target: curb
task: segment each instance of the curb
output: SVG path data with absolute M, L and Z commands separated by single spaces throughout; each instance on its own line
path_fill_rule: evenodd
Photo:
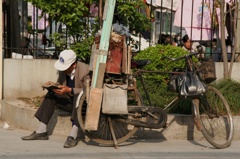
M 200 131 L 198 131 L 193 122 L 192 115 L 169 114 L 168 117 L 168 124 L 167 128 L 155 129 L 143 128 L 139 128 L 136 134 L 134 134 L 133 138 L 138 139 L 155 139 L 178 140 L 193 140 L 204 139 Z M 36 130 L 39 124 L 38 120 L 34 116 L 36 109 L 30 107 L 26 107 L 24 102 L 16 99 L 4 99 L 1 103 L 0 113 L 0 118 L 9 124 L 15 127 L 32 131 Z M 56 110 L 48 126 L 48 130 L 49 134 L 53 134 L 68 136 L 72 126 L 70 120 L 70 116 L 59 116 L 57 110 Z M 240 140 L 240 134 L 237 132 L 240 132 L 240 116 L 233 116 L 234 124 L 234 140 Z M 81 137 L 85 136 L 80 132 L 82 134 Z

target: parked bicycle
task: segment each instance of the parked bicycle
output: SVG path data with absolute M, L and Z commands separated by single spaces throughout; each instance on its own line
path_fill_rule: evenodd
M 104 79 L 104 83 L 123 85 L 121 84 L 127 84 L 128 98 L 128 114 L 108 114 L 101 112 L 97 131 L 85 130 L 87 103 L 87 96 L 86 92 L 82 95 L 77 112 L 78 114 L 78 119 L 81 127 L 89 138 L 98 143 L 105 145 L 114 145 L 115 147 L 119 144 L 125 141 L 134 135 L 139 127 L 152 128 L 156 129 L 166 127 L 167 125 L 167 110 L 171 109 L 180 99 L 187 99 L 191 100 L 192 106 L 192 115 L 197 129 L 202 132 L 203 135 L 210 144 L 217 148 L 225 148 L 231 145 L 233 137 L 233 120 L 229 106 L 223 95 L 214 87 L 205 85 L 206 89 L 206 92 L 202 92 L 198 94 L 186 96 L 179 93 L 173 100 L 166 105 L 164 109 L 160 108 L 161 107 L 146 106 L 137 88 L 136 79 L 140 79 L 141 82 L 144 88 L 146 87 L 143 80 L 143 73 L 177 74 L 179 76 L 183 75 L 189 72 L 196 74 L 198 79 L 202 82 L 200 74 L 197 68 L 196 68 L 192 59 L 197 54 L 191 54 L 176 58 L 166 58 L 172 61 L 185 60 L 186 67 L 180 72 L 152 71 L 148 71 L 140 69 L 129 75 L 127 74 L 116 75 L 106 74 Z M 136 61 L 135 65 L 139 68 L 149 63 L 146 59 L 141 61 Z M 144 90 L 147 95 L 149 93 L 144 89 Z

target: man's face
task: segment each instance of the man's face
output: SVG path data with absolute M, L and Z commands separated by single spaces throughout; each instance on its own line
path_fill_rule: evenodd
M 191 40 L 189 39 L 188 41 L 184 43 L 184 46 L 188 49 L 190 50 L 191 48 Z
M 66 74 L 71 74 L 74 69 L 76 68 L 76 62 L 72 64 L 68 69 L 64 71 Z

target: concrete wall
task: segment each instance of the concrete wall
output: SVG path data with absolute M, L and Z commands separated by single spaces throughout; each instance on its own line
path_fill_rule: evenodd
M 3 98 L 6 99 L 21 97 L 34 97 L 43 95 L 47 92 L 42 90 L 41 85 L 46 82 L 49 81 L 56 81 L 57 79 L 57 72 L 53 65 L 54 65 L 55 60 L 47 59 L 34 59 L 30 60 L 24 59 L 4 59 L 3 76 Z M 233 71 L 232 74 L 232 78 L 235 80 L 240 82 L 240 63 L 234 63 Z M 216 67 L 216 70 L 218 79 L 221 79 L 223 76 L 223 66 L 221 62 L 217 62 L 215 63 Z
M 4 59 L 3 64 L 3 98 L 8 99 L 8 98 L 27 97 L 33 97 L 40 96 L 46 93 L 46 90 L 43 91 L 42 87 L 41 87 L 45 82 L 50 81 L 54 81 L 54 83 L 57 79 L 57 70 L 53 67 L 55 60 L 47 59 L 42 60 L 42 59 L 8 59 Z
M 238 81 L 236 82 L 240 82 L 240 62 L 235 62 L 233 66 L 232 75 L 231 75 L 233 80 Z M 219 79 L 223 78 L 223 63 L 221 62 L 215 62 L 216 71 L 217 79 Z

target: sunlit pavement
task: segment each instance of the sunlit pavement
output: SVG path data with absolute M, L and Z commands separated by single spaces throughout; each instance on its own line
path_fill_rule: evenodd
M 45 141 L 25 141 L 21 140 L 21 136 L 29 135 L 32 132 L 20 129 L 14 128 L 10 126 L 7 129 L 7 127 L 2 120 L 0 123 L 0 159 L 147 159 L 151 158 L 172 159 L 180 158 L 183 159 L 202 159 L 239 159 L 240 153 L 240 140 L 233 141 L 232 145 L 228 148 L 224 149 L 216 149 L 210 145 L 204 140 L 197 141 L 177 140 L 130 140 L 118 146 L 118 148 L 101 146 L 93 142 L 86 139 L 79 142 L 77 146 L 69 149 L 63 148 L 63 144 L 66 140 L 66 136 L 52 135 L 49 140 Z

